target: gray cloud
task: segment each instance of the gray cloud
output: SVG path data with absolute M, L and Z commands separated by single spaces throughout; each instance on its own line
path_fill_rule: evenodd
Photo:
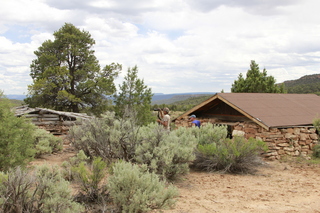
M 227 93 L 240 73 L 246 73 L 252 60 L 259 64 L 261 69 L 266 68 L 269 74 L 274 76 L 278 82 L 299 78 L 304 75 L 317 73 L 319 69 L 320 47 L 318 43 L 318 35 L 320 34 L 318 10 L 320 2 L 313 0 L 301 1 L 287 0 L 252 1 L 239 0 L 214 1 L 209 0 L 153 1 L 110 1 L 69 1 L 14 0 L 3 2 L 0 12 L 0 89 L 5 89 L 7 93 L 26 93 L 27 85 L 31 83 L 29 65 L 35 57 L 33 53 L 45 40 L 53 38 L 52 34 L 67 22 L 74 24 L 78 28 L 88 31 L 96 41 L 94 49 L 101 66 L 115 62 L 121 63 L 124 68 L 120 78 L 115 81 L 119 84 L 128 67 L 139 66 L 139 75 L 154 92 L 170 93 L 189 92 L 215 92 L 223 90 Z
M 281 13 L 283 7 L 294 4 L 298 2 L 298 0 L 269 0 L 265 1 L 259 0 L 188 0 L 190 6 L 200 10 L 204 12 L 209 12 L 221 6 L 233 7 L 237 7 L 241 8 L 249 13 L 255 14 L 258 15 L 272 15 Z
M 47 0 L 48 5 L 55 8 L 63 10 L 80 10 L 89 11 L 95 13 L 102 13 L 106 16 L 114 16 L 115 14 L 119 14 L 127 16 L 135 16 L 139 15 L 144 12 L 150 12 L 160 9 L 155 6 L 155 0 L 141 0 L 137 1 L 127 0 L 108 0 L 106 1 L 102 0 L 98 1 L 74 0 L 67 1 L 63 0 Z

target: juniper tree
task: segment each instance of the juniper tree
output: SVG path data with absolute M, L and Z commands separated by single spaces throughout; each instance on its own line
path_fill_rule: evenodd
M 37 57 L 30 66 L 31 70 L 30 74 L 33 80 L 33 84 L 29 85 L 28 97 L 24 101 L 32 107 L 37 107 L 41 106 L 58 110 L 62 110 L 76 112 L 87 110 L 99 115 L 106 109 L 108 101 L 107 96 L 113 94 L 116 90 L 114 83 L 114 79 L 122 68 L 120 64 L 113 63 L 101 69 L 97 59 L 92 48 L 95 43 L 95 41 L 87 31 L 82 31 L 70 23 L 66 23 L 64 26 L 54 33 L 54 40 L 46 40 L 34 53 Z
M 115 111 L 117 115 L 121 117 L 125 116 L 128 111 L 133 111 L 137 115 L 137 124 L 146 124 L 152 121 L 151 113 L 150 109 L 151 109 L 152 92 L 150 87 L 149 89 L 144 83 L 144 80 L 138 78 L 138 67 L 134 66 L 133 68 L 128 68 L 127 74 L 124 78 L 122 85 L 120 85 L 120 92 L 114 96 L 115 100 Z
M 34 147 L 34 135 L 33 137 L 35 126 L 22 118 L 17 118 L 10 109 L 10 104 L 8 99 L 4 96 L 2 91 L 0 91 L 0 170 L 7 170 L 11 167 L 19 166 L 20 165 L 24 165 L 33 158 L 35 152 Z
M 246 74 L 246 78 L 243 77 L 242 73 L 239 74 L 238 80 L 235 80 L 233 84 L 232 85 L 231 92 L 236 93 L 285 93 L 284 87 L 283 84 L 281 86 L 277 86 L 275 78 L 272 76 L 268 76 L 267 74 L 267 70 L 265 69 L 261 72 L 260 73 L 259 66 L 254 60 L 252 60 L 250 66 L 250 70 L 248 70 Z

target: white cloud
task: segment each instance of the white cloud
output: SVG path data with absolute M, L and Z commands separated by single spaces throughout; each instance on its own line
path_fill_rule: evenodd
M 127 0 L 88 0 L 84 1 L 46 0 L 13 0 L 4 2 L 0 9 L 0 74 L 1 78 L 0 89 L 5 89 L 6 93 L 27 93 L 27 85 L 31 83 L 29 66 L 35 57 L 33 53 L 46 39 L 53 39 L 53 32 L 58 30 L 66 22 L 71 23 L 81 29 L 88 31 L 96 41 L 94 48 L 96 55 L 102 66 L 115 62 L 123 64 L 123 71 L 116 83 L 120 83 L 128 68 L 136 65 L 140 68 L 138 74 L 155 93 L 209 92 L 230 91 L 231 86 L 240 73 L 246 73 L 252 60 L 259 64 L 261 69 L 266 68 L 269 74 L 274 76 L 278 82 L 300 78 L 304 75 L 318 73 L 320 58 L 320 46 L 318 40 L 320 32 L 320 16 L 317 15 L 320 2 L 313 0 L 300 1 L 296 0 L 273 0 L 267 1 L 253 0 L 179 0 L 175 1 L 167 0 L 160 1 L 152 0 L 131 1 Z

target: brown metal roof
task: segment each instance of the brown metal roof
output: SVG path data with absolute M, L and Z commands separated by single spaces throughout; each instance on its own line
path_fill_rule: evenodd
M 314 94 L 287 94 L 265 93 L 217 93 L 217 94 L 188 111 L 179 117 L 185 116 L 195 112 L 202 107 L 204 107 L 217 99 L 221 100 L 226 103 L 252 120 L 265 128 L 274 127 L 299 126 L 306 125 L 311 125 L 314 118 L 320 116 L 320 97 Z

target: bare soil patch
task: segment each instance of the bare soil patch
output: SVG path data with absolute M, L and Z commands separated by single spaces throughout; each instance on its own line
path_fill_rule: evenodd
M 275 161 L 273 162 L 267 162 L 265 166 L 258 168 L 257 174 L 251 175 L 235 175 L 192 171 L 178 182 L 175 183 L 179 190 L 180 194 L 174 209 L 160 211 L 166 213 L 201 213 L 224 212 L 237 212 L 252 213 L 250 212 L 269 213 L 281 212 L 290 213 L 302 212 L 311 213 L 320 213 L 320 165 L 313 165 L 293 163 L 283 163 Z M 76 154 L 71 148 L 66 148 L 63 152 L 50 155 L 45 155 L 41 158 L 31 162 L 31 165 L 39 165 L 45 163 L 51 165 L 60 165 L 66 160 Z
M 176 184 L 179 188 L 180 196 L 176 204 L 175 209 L 164 211 L 170 213 L 194 213 L 229 212 L 252 212 L 267 213 L 284 212 L 288 213 L 299 212 L 320 212 L 320 169 L 319 165 L 296 164 L 282 163 L 276 161 L 274 162 L 268 162 L 266 166 L 259 168 L 255 175 L 237 175 L 197 172 L 192 172 L 186 176 L 184 180 Z

